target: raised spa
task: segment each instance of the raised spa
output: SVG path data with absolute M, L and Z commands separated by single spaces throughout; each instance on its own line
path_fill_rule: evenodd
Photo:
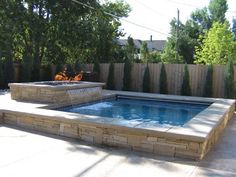
M 40 82 L 18 83 L 10 83 L 9 85 L 11 93 L 11 98 L 15 100 L 22 101 L 42 102 L 58 104 L 64 104 L 77 103 L 86 102 L 98 99 L 101 97 L 102 87 L 106 84 L 102 83 L 91 82 L 79 81 L 46 81 L 44 82 Z

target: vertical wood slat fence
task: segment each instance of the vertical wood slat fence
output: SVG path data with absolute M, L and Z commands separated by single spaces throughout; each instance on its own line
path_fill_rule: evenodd
M 165 64 L 166 73 L 167 73 L 168 90 L 168 94 L 180 95 L 182 82 L 183 80 L 183 76 L 184 64 Z M 204 88 L 207 70 L 208 67 L 205 65 L 188 65 L 189 72 L 190 78 L 190 84 L 193 97 L 194 96 L 202 96 Z M 214 65 L 213 70 L 213 97 L 224 97 L 224 66 L 220 65 Z M 140 63 L 133 64 L 131 73 L 132 75 L 132 82 L 131 86 L 133 91 L 142 91 L 142 87 L 143 77 L 146 66 L 146 64 Z M 161 64 L 149 63 L 148 66 L 149 66 L 151 87 L 151 92 L 155 93 L 159 93 L 159 85 Z M 123 77 L 124 63 L 114 63 L 115 86 L 116 90 L 122 90 L 123 84 Z M 100 64 L 100 82 L 106 82 L 107 80 L 109 68 L 109 64 Z M 93 71 L 93 64 L 83 64 L 81 68 L 85 71 Z M 234 66 L 234 80 L 236 83 L 236 66 Z

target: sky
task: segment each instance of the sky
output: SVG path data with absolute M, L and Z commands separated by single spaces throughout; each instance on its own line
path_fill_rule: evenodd
M 120 21 L 123 23 L 121 27 L 126 34 L 125 39 L 129 36 L 135 39 L 147 40 L 150 39 L 150 35 L 152 35 L 152 38 L 155 40 L 167 39 L 170 31 L 170 26 L 169 24 L 172 19 L 177 16 L 177 9 L 179 9 L 180 15 L 180 20 L 183 24 L 190 16 L 191 12 L 197 9 L 201 9 L 203 7 L 208 6 L 210 0 L 123 0 L 129 4 L 132 10 L 130 13 L 128 18 L 123 18 L 125 19 Z M 236 0 L 228 0 L 228 11 L 226 14 L 227 19 L 231 22 L 234 15 L 236 19 Z M 132 23 L 139 24 L 134 26 Z M 145 26 L 143 28 L 139 26 Z M 151 28 L 149 29 L 151 30 L 147 29 L 146 28 Z

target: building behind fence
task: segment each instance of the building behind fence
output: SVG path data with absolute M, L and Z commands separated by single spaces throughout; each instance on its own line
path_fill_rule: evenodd
M 168 94 L 180 95 L 182 82 L 183 80 L 183 76 L 184 64 L 165 64 L 166 73 L 167 73 L 168 90 Z M 202 96 L 206 78 L 207 70 L 208 66 L 204 65 L 188 65 L 189 72 L 190 78 L 190 83 L 192 94 L 192 96 Z M 213 65 L 213 97 L 224 97 L 224 65 Z M 132 84 L 131 90 L 141 92 L 142 90 L 143 75 L 147 64 L 139 63 L 134 63 L 132 66 Z M 151 92 L 155 93 L 159 93 L 159 87 L 160 89 L 159 82 L 160 76 L 161 64 L 149 63 L 150 79 L 151 88 Z M 123 86 L 123 79 L 124 75 L 123 73 L 124 69 L 124 65 L 125 64 L 121 63 L 114 64 L 115 70 L 114 69 L 115 81 L 115 90 L 122 90 Z M 100 82 L 106 82 L 108 76 L 109 64 L 100 64 Z M 81 67 L 84 72 L 88 71 L 93 72 L 93 64 L 82 64 Z M 19 65 L 15 65 L 15 82 L 19 81 Z M 52 66 L 52 79 L 55 74 L 55 66 Z M 236 83 L 236 66 L 234 66 L 234 80 Z

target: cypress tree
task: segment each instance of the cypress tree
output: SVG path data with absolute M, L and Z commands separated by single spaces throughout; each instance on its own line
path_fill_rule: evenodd
M 203 96 L 206 97 L 212 97 L 213 93 L 213 65 L 209 65 L 208 68 L 206 78 L 204 87 L 204 91 Z
M 80 59 L 77 59 L 74 64 L 74 69 L 75 73 L 79 73 L 81 70 L 81 66 L 79 60 Z
M 14 69 L 13 62 L 11 58 L 7 58 L 4 62 L 4 70 L 5 84 L 5 88 L 9 87 L 8 86 L 8 83 L 12 83 L 14 80 Z
M 184 69 L 184 73 L 182 86 L 181 91 L 181 95 L 190 96 L 191 94 L 191 89 L 190 84 L 189 73 L 188 69 L 187 64 L 185 64 Z
M 22 76 L 21 81 L 25 82 L 29 82 L 31 78 L 31 74 L 32 66 L 31 57 L 28 55 L 30 54 L 24 53 L 23 58 L 22 72 Z
M 131 89 L 131 81 L 132 83 L 131 76 L 132 64 L 130 60 L 127 58 L 126 58 L 124 66 L 124 70 L 123 81 L 123 86 L 122 90 L 125 91 L 130 91 Z
M 5 86 L 4 76 L 3 67 L 3 62 L 0 58 L 0 89 L 3 89 Z
M 112 90 L 116 89 L 115 88 L 114 77 L 114 64 L 112 63 L 110 63 L 108 76 L 107 83 L 107 89 Z
M 234 72 L 233 63 L 231 59 L 229 60 L 228 61 L 226 65 L 224 74 L 225 88 L 225 98 L 235 98 L 235 94 L 234 81 Z
M 160 93 L 163 94 L 168 94 L 168 87 L 167 76 L 164 64 L 162 63 L 161 67 L 160 76 L 159 84 L 160 86 Z
M 94 80 L 95 82 L 99 82 L 100 80 L 100 65 L 97 59 L 96 59 L 93 66 Z
M 52 80 L 52 76 L 51 65 L 47 64 L 47 65 L 40 66 L 42 67 L 41 71 L 43 72 L 41 73 L 40 74 L 40 80 L 43 81 L 48 81 Z
M 151 91 L 150 86 L 150 74 L 148 64 L 147 65 L 144 73 L 143 80 L 143 85 L 142 89 L 143 87 L 143 92 L 150 92 Z

